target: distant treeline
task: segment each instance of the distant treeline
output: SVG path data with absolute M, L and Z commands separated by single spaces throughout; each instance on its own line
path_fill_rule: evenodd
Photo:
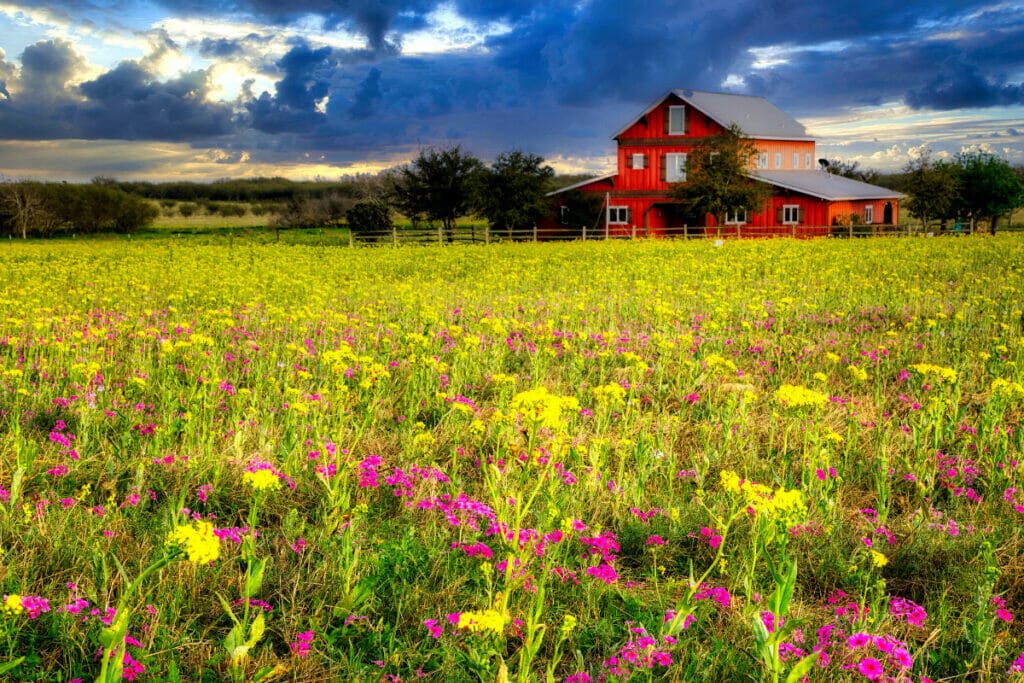
M 184 181 L 163 182 L 121 181 L 106 179 L 97 179 L 92 182 L 113 186 L 134 195 L 158 201 L 209 202 L 283 203 L 300 199 L 319 199 L 330 196 L 356 197 L 365 185 L 376 183 L 382 175 L 387 175 L 390 171 L 379 174 L 363 174 L 336 181 L 294 181 L 281 177 L 260 177 L 248 179 L 225 179 L 207 183 Z M 594 176 L 583 174 L 571 175 L 556 175 L 549 182 L 549 192 L 587 179 Z
M 152 202 L 110 184 L 95 183 L 87 185 L 60 183 L 18 182 L 0 184 L 0 234 L 22 237 L 67 234 L 83 234 L 104 232 L 127 233 L 148 225 L 157 217 L 159 211 Z
M 260 177 L 249 179 L 228 179 L 205 183 L 182 181 L 155 183 L 150 182 L 105 180 L 103 184 L 108 184 L 131 194 L 154 200 L 167 200 L 189 202 L 259 202 L 282 203 L 301 197 L 319 198 L 331 194 L 354 194 L 358 180 L 332 182 L 312 181 L 294 181 L 279 177 Z

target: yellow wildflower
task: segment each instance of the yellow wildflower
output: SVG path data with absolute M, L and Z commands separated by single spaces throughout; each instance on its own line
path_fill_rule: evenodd
M 474 632 L 485 632 L 490 631 L 499 635 L 503 632 L 506 620 L 504 616 L 494 609 L 487 609 L 487 610 L 471 612 L 464 612 L 460 614 L 457 626 L 460 629 L 464 629 Z
M 512 398 L 511 407 L 516 411 L 526 420 L 550 429 L 560 427 L 564 411 L 574 411 L 579 409 L 579 404 L 575 397 L 562 397 L 552 394 L 544 387 L 518 393 Z
M 924 363 L 918 363 L 909 367 L 924 376 L 934 376 L 939 383 L 945 382 L 954 383 L 958 380 L 958 375 L 956 371 L 950 368 Z
M 21 596 L 16 594 L 13 594 L 5 596 L 3 607 L 5 613 L 9 615 L 16 615 L 21 613 L 25 610 L 22 604 Z
M 198 564 L 207 564 L 218 559 L 220 552 L 220 542 L 214 531 L 212 523 L 207 521 L 197 520 L 191 525 L 179 525 L 168 535 L 167 544 L 184 550 L 189 561 Z
M 828 401 L 828 397 L 826 395 L 800 385 L 783 384 L 775 393 L 777 399 L 788 406 L 793 407 L 816 407 L 825 405 Z
M 255 471 L 245 471 L 242 478 L 244 483 L 248 485 L 256 491 L 271 491 L 281 489 L 281 483 L 279 477 L 272 471 L 268 469 L 260 469 Z
M 876 550 L 872 549 L 870 552 L 873 566 L 876 568 L 881 568 L 888 564 L 888 558 L 882 553 Z

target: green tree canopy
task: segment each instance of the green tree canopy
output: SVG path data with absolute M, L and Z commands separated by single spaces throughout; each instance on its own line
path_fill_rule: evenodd
M 425 219 L 440 222 L 450 239 L 457 219 L 471 212 L 479 174 L 482 165 L 479 160 L 463 152 L 458 145 L 441 149 L 433 148 L 422 150 L 412 162 L 400 170 L 396 190 L 397 206 L 414 222 Z
M 960 189 L 957 207 L 962 214 L 975 218 L 987 218 L 990 222 L 990 233 L 995 234 L 998 219 L 1024 204 L 1024 185 L 1018 175 L 1006 160 L 986 152 L 977 151 L 959 154 L 955 163 L 958 168 Z
M 686 180 L 673 186 L 671 194 L 674 198 L 687 204 L 697 213 L 714 215 L 719 226 L 724 224 L 727 213 L 743 209 L 750 213 L 763 211 L 765 203 L 770 195 L 770 187 L 749 176 L 751 160 L 758 154 L 753 141 L 745 136 L 739 126 L 734 125 L 721 134 L 706 138 L 691 150 L 686 159 Z
M 926 228 L 930 220 L 948 218 L 954 211 L 960 185 L 960 180 L 957 167 L 945 161 L 933 161 L 930 152 L 926 150 L 923 154 L 910 161 L 905 168 L 903 186 L 909 196 L 906 207 L 912 214 L 920 218 Z
M 479 192 L 476 203 L 478 214 L 487 219 L 493 229 L 497 231 L 505 231 L 511 239 L 514 232 L 529 230 L 544 216 L 548 209 L 546 192 L 555 171 L 549 166 L 545 165 L 542 157 L 518 151 L 513 151 L 500 154 L 490 168 L 483 170 L 480 175 Z

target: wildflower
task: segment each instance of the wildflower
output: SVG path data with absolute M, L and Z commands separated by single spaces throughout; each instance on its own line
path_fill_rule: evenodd
M 507 619 L 493 608 L 481 611 L 475 612 L 464 612 L 459 615 L 457 626 L 460 629 L 464 629 L 474 632 L 485 632 L 490 631 L 499 635 L 503 632 Z
M 16 594 L 11 594 L 9 595 L 5 595 L 3 608 L 5 613 L 9 615 L 14 615 L 19 614 L 24 611 L 24 609 L 21 596 Z
M 857 669 L 859 673 L 869 680 L 873 681 L 879 679 L 883 674 L 883 668 L 879 660 L 872 657 L 868 657 L 858 662 Z
M 776 397 L 779 401 L 788 406 L 797 408 L 804 407 L 816 407 L 823 406 L 829 401 L 826 395 L 799 385 L 782 384 L 776 392 Z
M 189 561 L 198 564 L 207 564 L 218 559 L 220 552 L 220 545 L 211 522 L 198 520 L 191 525 L 178 525 L 168 536 L 167 541 L 168 545 L 175 546 L 184 550 Z
M 875 568 L 882 568 L 888 564 L 888 558 L 882 553 L 876 550 L 872 549 L 870 552 L 872 563 Z
M 295 640 L 290 643 L 290 648 L 293 655 L 300 658 L 304 658 L 309 655 L 310 646 L 315 636 L 315 631 L 310 630 L 296 634 Z
M 42 598 L 38 596 L 21 596 L 21 606 L 27 611 L 29 619 L 36 619 L 41 613 L 50 611 L 50 607 L 47 599 Z
M 443 633 L 444 629 L 443 625 L 434 619 L 425 619 L 422 623 L 432 638 L 439 639 Z
M 243 481 L 256 491 L 272 491 L 281 489 L 281 482 L 277 475 L 267 468 L 254 471 L 245 471 L 243 474 Z

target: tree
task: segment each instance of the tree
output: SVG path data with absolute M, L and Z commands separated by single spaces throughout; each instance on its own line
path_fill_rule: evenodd
M 930 219 L 944 219 L 950 216 L 953 212 L 959 189 L 958 169 L 953 165 L 944 161 L 933 161 L 930 152 L 926 150 L 923 154 L 909 162 L 904 170 L 904 189 L 910 197 L 905 206 L 913 214 L 921 219 L 923 226 L 926 230 Z
M 858 161 L 847 162 L 837 158 L 827 160 L 825 169 L 828 173 L 872 184 L 876 184 L 880 177 L 879 171 L 871 169 L 862 169 Z
M 482 165 L 479 160 L 464 153 L 458 145 L 442 149 L 432 148 L 421 150 L 416 159 L 400 170 L 396 190 L 397 205 L 415 223 L 425 219 L 440 222 L 446 235 L 451 241 L 456 220 L 471 212 L 475 195 L 475 185 Z
M 350 231 L 354 236 L 367 241 L 374 242 L 381 238 L 391 227 L 391 212 L 388 204 L 379 199 L 365 199 L 357 202 L 347 211 L 346 216 Z
M 543 164 L 543 157 L 518 151 L 512 151 L 500 154 L 490 168 L 481 170 L 476 203 L 476 212 L 488 220 L 493 230 L 506 232 L 510 239 L 515 232 L 529 230 L 548 212 L 546 191 L 555 171 L 549 166 Z
M 0 184 L 0 213 L 5 214 L 13 232 L 20 235 L 22 239 L 26 239 L 30 230 L 35 231 L 40 221 L 49 219 L 44 196 L 38 183 L 22 182 Z
M 965 216 L 969 216 L 973 220 L 977 218 L 988 218 L 990 222 L 990 234 L 996 234 L 997 222 L 999 218 L 1024 204 L 1024 185 L 1018 175 L 1006 160 L 986 152 L 977 151 L 960 154 L 955 162 L 959 173 L 960 191 L 957 206 Z
M 714 215 L 718 226 L 725 224 L 727 214 L 742 209 L 749 213 L 761 212 L 770 194 L 769 186 L 750 177 L 750 162 L 758 152 L 752 140 L 745 137 L 739 126 L 733 124 L 724 133 L 706 138 L 691 150 L 686 160 L 686 180 L 676 185 L 671 192 L 672 197 L 688 204 L 696 213 Z

